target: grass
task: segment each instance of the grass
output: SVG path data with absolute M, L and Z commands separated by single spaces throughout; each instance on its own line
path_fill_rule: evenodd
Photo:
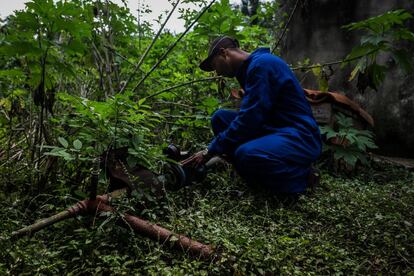
M 0 274 L 143 274 L 233 274 L 237 275 L 274 273 L 279 274 L 405 274 L 414 275 L 414 174 L 399 168 L 376 165 L 353 177 L 335 176 L 327 172 L 323 173 L 322 182 L 314 194 L 303 196 L 294 204 L 248 190 L 244 184 L 227 170 L 212 174 L 202 183 L 174 192 L 170 192 L 164 201 L 149 204 L 147 209 L 135 213 L 176 232 L 184 234 L 202 242 L 212 244 L 220 254 L 220 258 L 207 262 L 190 257 L 186 253 L 171 249 L 168 244 L 160 245 L 116 225 L 112 216 L 105 215 L 95 221 L 91 218 L 78 218 L 59 223 L 28 238 L 24 238 L 14 242 L 7 240 L 2 241 L 0 256 Z M 18 201 L 9 197 L 1 200 L 0 232 L 3 237 L 30 221 L 31 216 L 27 206 L 27 200 Z M 41 218 L 56 212 L 74 202 L 67 197 L 49 197 L 45 195 L 32 201 L 30 208 L 34 218 Z M 131 210 L 138 198 L 130 200 L 124 199 L 117 203 L 119 208 Z

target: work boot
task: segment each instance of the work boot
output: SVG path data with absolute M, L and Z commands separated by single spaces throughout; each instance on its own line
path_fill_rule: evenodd
M 320 181 L 320 173 L 319 169 L 315 168 L 312 166 L 311 165 L 310 171 L 308 177 L 308 185 L 307 187 L 310 192 L 314 192 L 317 186 L 319 185 Z

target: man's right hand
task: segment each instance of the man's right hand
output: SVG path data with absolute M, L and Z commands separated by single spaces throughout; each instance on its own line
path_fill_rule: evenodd
M 212 156 L 208 151 L 209 150 L 205 149 L 194 154 L 193 155 L 186 159 L 181 161 L 180 164 L 184 166 L 184 165 L 188 165 L 190 164 L 194 167 L 198 167 L 206 163 Z

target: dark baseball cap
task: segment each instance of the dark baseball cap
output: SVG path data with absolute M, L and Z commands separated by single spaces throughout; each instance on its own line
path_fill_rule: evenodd
M 240 48 L 238 40 L 227 36 L 220 36 L 215 39 L 210 45 L 210 47 L 208 53 L 208 57 L 200 63 L 199 67 L 204 71 L 212 71 L 215 69 L 213 68 L 212 67 L 211 62 L 214 57 L 219 51 L 220 48 Z

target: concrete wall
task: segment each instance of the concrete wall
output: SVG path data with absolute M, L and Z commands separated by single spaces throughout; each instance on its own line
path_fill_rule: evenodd
M 281 56 L 289 63 L 294 64 L 309 57 L 312 63 L 323 63 L 343 59 L 360 40 L 360 34 L 347 32 L 340 26 L 378 15 L 390 10 L 404 8 L 414 14 L 414 0 L 408 0 L 301 0 L 296 12 L 290 24 L 290 28 L 283 41 Z M 348 82 L 350 68 L 341 69 L 337 66 L 333 67 L 335 73 L 329 81 L 329 91 L 340 91 L 357 102 L 373 116 L 376 124 L 374 130 L 377 137 L 376 141 L 381 148 L 381 153 L 395 156 L 414 157 L 414 72 L 407 76 L 402 73 L 389 56 L 385 56 L 381 59 L 391 68 L 384 83 L 377 92 L 368 88 L 363 94 L 359 93 L 356 88 L 356 82 Z M 309 74 L 303 79 L 304 76 L 298 73 L 304 88 L 318 89 L 316 79 Z M 280 0 L 283 8 L 289 15 L 296 1 L 292 0 Z M 414 52 L 414 43 L 403 45 Z M 409 27 L 414 31 L 414 20 L 412 20 Z

